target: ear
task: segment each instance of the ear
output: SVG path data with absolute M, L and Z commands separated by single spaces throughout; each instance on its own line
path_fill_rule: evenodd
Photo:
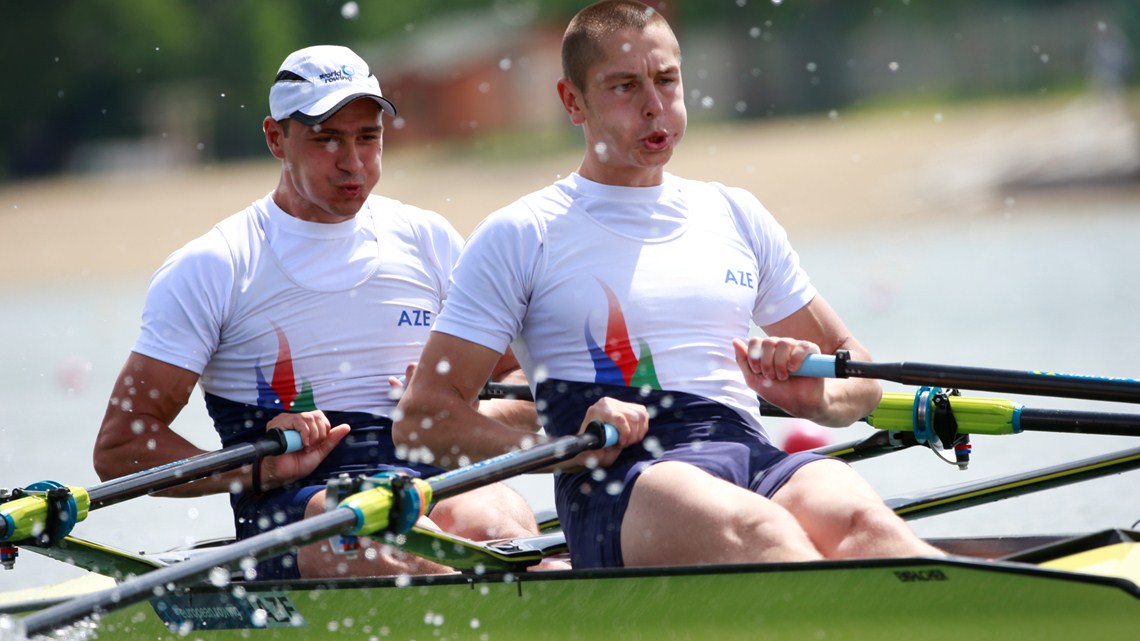
M 557 89 L 559 96 L 564 108 L 568 114 L 573 125 L 582 125 L 585 121 L 585 117 L 583 109 L 585 105 L 584 97 L 574 85 L 565 78 L 561 78 L 557 84 Z
M 274 157 L 283 160 L 285 156 L 283 146 L 283 142 L 285 135 L 282 125 L 271 117 L 267 116 L 263 121 L 263 132 L 265 136 L 267 146 Z

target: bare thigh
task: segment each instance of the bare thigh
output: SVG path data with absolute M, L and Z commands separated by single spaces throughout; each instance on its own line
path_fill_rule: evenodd
M 715 477 L 687 463 L 667 461 L 653 465 L 640 474 L 633 487 L 621 530 L 622 553 L 626 567 L 662 565 L 784 561 L 816 559 L 820 557 L 807 536 L 787 510 L 766 498 Z

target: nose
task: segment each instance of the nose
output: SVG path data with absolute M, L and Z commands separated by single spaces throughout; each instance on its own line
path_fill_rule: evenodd
M 661 114 L 664 109 L 664 102 L 656 86 L 650 85 L 646 93 L 645 103 L 643 108 L 644 116 L 648 118 L 653 118 Z
M 339 168 L 349 173 L 355 173 L 361 170 L 364 165 L 361 155 L 361 150 L 357 144 L 351 140 L 340 142 L 338 149 L 337 162 Z

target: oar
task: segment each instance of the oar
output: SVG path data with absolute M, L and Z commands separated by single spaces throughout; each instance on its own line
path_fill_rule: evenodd
M 562 437 L 530 448 L 509 453 L 424 480 L 400 477 L 404 482 L 380 485 L 348 497 L 335 509 L 235 543 L 210 554 L 204 554 L 165 568 L 159 569 L 105 590 L 82 596 L 30 615 L 9 625 L 21 626 L 26 635 L 41 634 L 99 612 L 115 610 L 151 597 L 173 584 L 210 575 L 217 568 L 231 568 L 247 557 L 263 558 L 296 546 L 336 534 L 367 535 L 387 530 L 392 523 L 405 531 L 432 501 L 568 459 L 586 450 L 612 446 L 618 442 L 615 428 L 594 422 L 582 434 Z
M 12 497 L 0 505 L 0 542 L 19 542 L 31 539 L 42 545 L 49 545 L 64 538 L 78 522 L 84 519 L 90 510 L 111 505 L 132 498 L 155 492 L 254 462 L 261 458 L 299 450 L 303 446 L 298 432 L 272 429 L 256 441 L 234 445 L 212 452 L 208 452 L 108 481 L 88 488 L 62 485 L 53 481 L 40 482 L 21 490 L 6 493 L 1 499 Z
M 886 504 L 906 519 L 911 519 L 931 516 L 990 502 L 1120 473 L 1140 468 L 1140 447 L 1105 454 L 1035 470 L 1008 475 L 993 479 L 963 484 L 910 496 L 898 497 L 886 500 Z
M 1140 436 L 1140 414 L 1028 408 L 1019 403 L 1002 398 L 948 396 L 951 412 L 957 422 L 958 432 L 979 435 L 1009 435 L 1026 431 L 1123 436 Z M 916 431 L 915 424 L 917 419 L 934 414 L 928 406 L 916 412 L 916 404 L 933 402 L 933 396 L 923 396 L 923 389 L 913 394 L 892 392 L 884 393 L 881 402 L 872 413 L 861 420 L 877 428 L 890 431 Z M 531 389 L 525 384 L 488 383 L 479 396 L 483 399 L 511 398 L 531 401 Z M 793 417 L 778 407 L 760 398 L 761 415 L 789 418 Z
M 826 378 L 871 378 L 913 385 L 968 389 L 983 391 L 1077 398 L 1093 400 L 1140 403 L 1140 381 L 1127 378 L 1113 378 L 1042 371 L 1025 371 L 920 363 L 892 362 L 863 362 L 850 360 L 848 352 L 842 350 L 833 355 L 810 355 L 794 374 Z

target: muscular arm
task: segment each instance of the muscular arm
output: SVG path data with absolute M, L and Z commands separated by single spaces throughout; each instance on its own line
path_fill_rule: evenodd
M 398 406 L 400 418 L 394 422 L 393 441 L 411 448 L 426 447 L 435 455 L 435 464 L 449 469 L 530 446 L 547 438 L 528 429 L 518 429 L 477 411 L 473 402 L 500 357 L 494 350 L 441 332 L 433 332 L 426 345 L 412 379 Z M 562 469 L 580 469 L 584 466 L 610 465 L 623 448 L 643 439 L 648 429 L 648 414 L 644 406 L 603 398 L 587 409 L 581 427 L 596 419 L 613 425 L 619 434 L 618 445 L 609 448 L 583 453 L 556 466 Z
M 467 462 L 478 461 L 534 444 L 536 437 L 532 430 L 516 429 L 476 410 L 474 402 L 479 391 L 494 372 L 501 355 L 493 350 L 447 334 L 433 332 L 426 344 L 412 378 L 399 403 L 399 420 L 394 421 L 393 438 L 395 442 L 412 448 L 427 447 L 435 456 L 435 464 L 452 469 Z
M 169 425 L 185 406 L 198 379 L 198 375 L 190 371 L 132 352 L 125 363 L 115 384 L 96 440 L 93 456 L 95 468 L 101 479 L 107 480 L 199 454 L 204 452 L 173 431 Z M 231 484 L 236 482 L 248 487 L 250 474 L 248 467 L 179 486 L 162 493 L 168 496 L 196 496 L 230 491 Z
M 494 419 L 520 429 L 536 432 L 539 428 L 537 413 L 533 402 L 526 401 L 499 399 L 484 401 L 479 402 L 479 412 Z M 527 381 L 512 350 L 508 348 L 496 364 L 492 372 L 491 380 L 502 383 L 522 384 L 526 385 Z
M 192 372 L 137 353 L 131 353 L 117 380 L 96 440 L 93 456 L 94 465 L 101 479 L 107 480 L 205 453 L 171 429 L 170 425 L 186 404 L 199 377 Z M 303 445 L 301 451 L 262 459 L 261 491 L 308 475 L 351 430 L 347 424 L 332 426 L 321 411 L 283 412 L 269 420 L 267 427 L 298 431 Z M 162 492 L 162 496 L 185 497 L 250 490 L 252 485 L 252 467 L 247 465 L 238 469 L 180 485 Z
M 752 338 L 747 343 L 736 341 L 737 359 L 749 385 L 764 398 L 792 414 L 824 425 L 840 427 L 849 425 L 870 413 L 880 401 L 883 390 L 877 380 L 866 379 L 819 379 L 791 376 L 790 372 L 797 370 L 807 355 L 816 351 L 832 354 L 841 349 L 847 349 L 855 360 L 871 360 L 869 353 L 854 337 L 835 311 L 821 296 L 816 296 L 810 303 L 781 321 L 763 327 L 768 338 Z

